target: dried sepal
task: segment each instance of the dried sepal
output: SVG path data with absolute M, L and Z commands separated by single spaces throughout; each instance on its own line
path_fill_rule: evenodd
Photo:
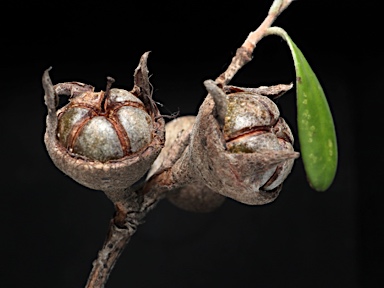
M 92 106 L 95 101 L 100 103 L 100 109 L 109 105 L 108 100 L 103 104 L 104 98 L 99 96 L 102 92 L 95 93 L 92 86 L 76 82 L 61 83 L 58 85 L 53 86 L 49 76 L 49 69 L 44 72 L 43 79 L 43 85 L 45 92 L 45 102 L 48 108 L 47 125 L 44 140 L 49 154 L 52 160 L 57 167 L 66 174 L 81 184 L 92 189 L 107 191 L 121 191 L 129 187 L 145 175 L 163 147 L 165 140 L 164 127 L 165 123 L 152 99 L 147 69 L 147 65 L 148 51 L 142 57 L 134 75 L 134 88 L 130 92 L 120 89 L 112 89 L 108 92 L 115 98 L 125 99 L 125 92 L 133 94 L 141 99 L 146 107 L 142 108 L 148 112 L 151 122 L 151 139 L 136 151 L 132 150 L 130 154 L 124 154 L 122 158 L 110 159 L 103 161 L 93 159 L 87 155 L 81 155 L 81 153 L 75 153 L 63 145 L 64 142 L 59 140 L 58 133 L 58 116 L 56 111 L 57 99 L 58 93 L 70 96 L 72 101 Z M 126 115 L 122 115 L 124 123 L 126 119 Z M 67 131 L 62 126 L 61 131 Z M 131 126 L 133 122 L 126 125 Z
M 279 84 L 270 86 L 250 87 L 240 87 L 231 85 L 227 85 L 223 86 L 223 91 L 227 94 L 229 94 L 239 92 L 247 92 L 259 95 L 266 96 L 272 99 L 276 99 L 280 97 L 290 90 L 293 86 L 292 82 L 291 84 Z

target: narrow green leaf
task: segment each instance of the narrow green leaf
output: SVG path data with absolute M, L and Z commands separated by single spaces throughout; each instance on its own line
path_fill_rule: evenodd
M 336 174 L 338 158 L 337 143 L 335 129 L 331 112 L 323 90 L 316 76 L 302 53 L 285 31 L 281 28 L 277 27 L 268 28 L 268 34 L 272 34 L 280 36 L 287 42 L 293 56 L 296 74 L 297 110 L 298 132 L 301 154 L 308 181 L 311 187 L 318 191 L 326 191 L 332 183 Z

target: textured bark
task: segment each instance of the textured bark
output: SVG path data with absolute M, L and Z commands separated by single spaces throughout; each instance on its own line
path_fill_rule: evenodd
M 149 193 L 143 196 L 141 193 L 130 191 L 125 202 L 115 202 L 116 212 L 114 218 L 111 220 L 107 236 L 102 247 L 98 253 L 97 259 L 93 263 L 93 267 L 90 273 L 85 288 L 100 288 L 104 287 L 114 266 L 121 255 L 124 249 L 137 229 L 138 225 L 142 223 L 142 220 L 149 211 L 155 207 L 157 203 L 162 197 L 159 195 L 153 193 Z

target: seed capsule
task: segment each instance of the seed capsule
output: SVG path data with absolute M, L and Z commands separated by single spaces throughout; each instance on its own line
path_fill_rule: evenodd
M 49 69 L 45 71 L 42 81 L 45 92 L 45 102 L 48 108 L 47 125 L 44 140 L 48 152 L 54 164 L 64 173 L 79 183 L 89 188 L 104 191 L 113 202 L 118 201 L 125 197 L 124 193 L 144 176 L 164 146 L 165 138 L 164 120 L 152 99 L 152 93 L 146 64 L 149 52 L 145 52 L 141 58 L 139 64 L 134 73 L 134 88 L 130 91 L 119 89 L 110 89 L 113 79 L 109 78 L 106 91 L 95 92 L 92 86 L 77 82 L 67 82 L 53 85 L 48 73 Z M 70 102 L 58 111 L 56 109 L 59 94 L 70 96 Z
M 224 128 L 223 130 L 227 149 L 233 153 L 251 153 L 264 150 L 289 151 L 294 151 L 293 146 L 293 134 L 283 118 L 279 117 L 280 113 L 278 108 L 275 103 L 265 96 L 255 94 L 246 92 L 239 92 L 227 95 L 228 104 Z M 272 190 L 280 186 L 290 172 L 293 166 L 294 159 L 289 159 L 282 163 L 264 171 L 260 176 L 260 189 L 265 190 Z
M 239 92 L 227 95 L 227 113 L 225 118 L 224 133 L 227 140 L 250 132 L 267 130 L 278 121 L 279 115 L 280 115 L 279 110 L 275 103 L 268 98 L 264 96 L 252 94 L 252 93 Z
M 141 100 L 131 93 L 125 90 L 113 88 L 109 92 L 107 96 L 104 91 L 97 93 L 89 91 L 72 98 L 70 103 L 57 112 L 58 118 L 58 131 L 57 136 L 61 144 L 72 153 L 102 162 L 119 159 L 141 150 L 148 146 L 152 139 L 153 126 L 151 117 L 145 110 L 144 105 Z
M 204 84 L 211 97 L 207 97 L 200 107 L 190 142 L 191 160 L 197 175 L 208 188 L 222 195 L 249 205 L 262 205 L 273 201 L 278 197 L 283 182 L 292 169 L 293 162 L 299 155 L 292 147 L 293 140 L 292 133 L 282 118 L 275 103 L 259 91 L 280 95 L 284 92 L 285 87 L 279 86 L 266 87 L 262 89 L 252 88 L 244 88 L 231 86 L 221 87 L 211 80 L 206 80 Z

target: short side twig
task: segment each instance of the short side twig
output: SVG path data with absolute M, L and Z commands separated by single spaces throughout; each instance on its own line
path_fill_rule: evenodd
M 270 8 L 268 15 L 259 27 L 255 31 L 251 32 L 240 48 L 238 48 L 236 54 L 233 58 L 231 63 L 227 69 L 216 79 L 216 83 L 220 85 L 224 85 L 228 84 L 239 70 L 246 64 L 252 60 L 252 54 L 255 48 L 257 43 L 263 38 L 267 30 L 281 13 L 290 5 L 293 0 L 275 0 Z

